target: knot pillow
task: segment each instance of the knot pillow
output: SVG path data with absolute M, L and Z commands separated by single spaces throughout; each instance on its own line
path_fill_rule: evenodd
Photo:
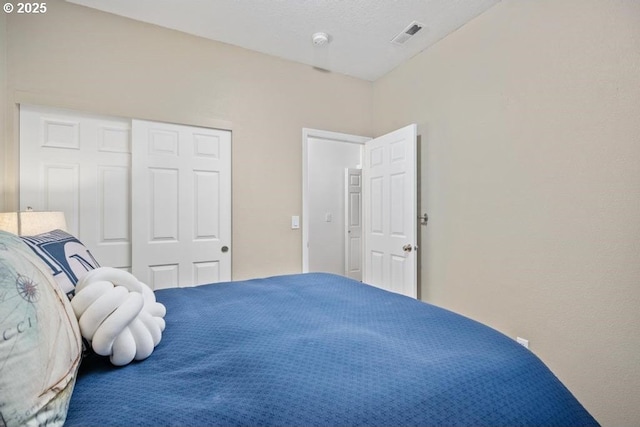
M 134 360 L 143 360 L 149 357 L 160 341 L 165 327 L 164 316 L 167 312 L 163 304 L 156 302 L 155 295 L 151 289 L 128 272 L 110 267 L 100 267 L 87 273 L 78 281 L 71 304 L 78 320 L 82 336 L 90 343 L 92 348 L 97 354 L 110 357 L 111 363 L 117 366 L 125 365 Z

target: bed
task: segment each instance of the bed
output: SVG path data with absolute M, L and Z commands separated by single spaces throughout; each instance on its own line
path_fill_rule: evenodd
M 572 394 L 533 353 L 497 331 L 453 312 L 336 275 L 314 273 L 290 275 L 155 291 L 155 298 L 166 307 L 166 326 L 161 341 L 147 360 L 135 361 L 123 367 L 113 366 L 106 357 L 90 354 L 83 356 L 68 405 L 65 426 L 443 426 L 590 426 L 598 424 Z

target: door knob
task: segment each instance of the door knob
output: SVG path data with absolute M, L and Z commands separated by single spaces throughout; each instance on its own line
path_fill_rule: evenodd
M 411 252 L 413 248 L 411 244 L 407 244 L 402 247 L 403 251 L 407 252 Z
M 229 249 L 228 246 L 222 246 L 221 251 L 224 253 L 228 252 Z

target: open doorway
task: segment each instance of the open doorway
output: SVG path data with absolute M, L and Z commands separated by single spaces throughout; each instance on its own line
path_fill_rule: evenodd
M 346 169 L 361 169 L 363 146 L 371 138 L 305 128 L 303 132 L 303 254 L 303 272 L 312 272 L 319 271 L 347 275 L 348 266 L 346 261 L 347 253 L 346 249 L 348 230 L 346 218 L 346 200 L 345 173 Z

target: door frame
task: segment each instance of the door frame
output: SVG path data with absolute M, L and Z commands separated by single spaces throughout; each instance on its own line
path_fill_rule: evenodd
M 308 172 L 309 164 L 309 144 L 311 139 L 321 139 L 335 142 L 339 142 L 363 145 L 372 138 L 363 136 L 347 134 L 329 131 L 307 128 L 303 128 L 302 131 L 302 273 L 309 273 L 309 224 L 307 220 L 309 215 L 309 199 L 310 201 Z

